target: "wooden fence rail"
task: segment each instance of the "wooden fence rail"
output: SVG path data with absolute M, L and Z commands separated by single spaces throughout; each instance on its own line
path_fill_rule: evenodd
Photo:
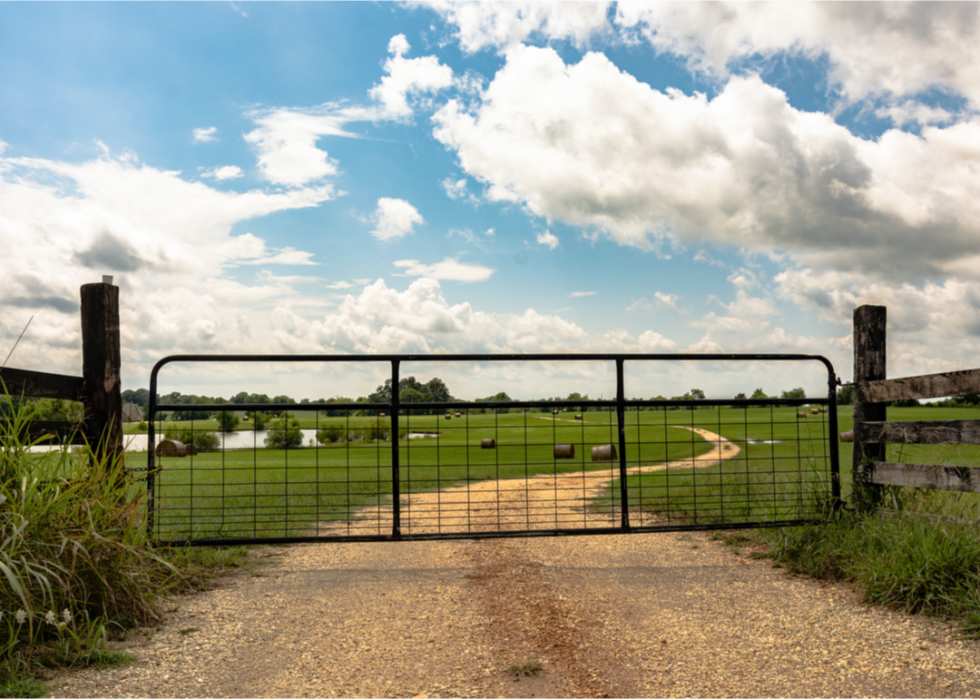
M 980 493 L 980 467 L 962 467 L 887 462 L 886 444 L 980 444 L 980 420 L 917 421 L 913 422 L 886 421 L 886 404 L 891 401 L 950 397 L 980 393 L 980 369 L 975 369 L 895 379 L 886 379 L 885 343 L 886 339 L 886 308 L 881 306 L 862 306 L 854 310 L 854 386 L 853 475 L 856 488 L 867 488 L 870 496 L 861 500 L 875 505 L 880 499 L 880 487 L 885 485 Z M 841 435 L 842 440 L 849 441 L 850 435 Z
M 122 406 L 120 378 L 119 288 L 109 283 L 83 284 L 81 291 L 82 377 L 4 367 L 0 372 L 0 378 L 9 396 L 61 399 L 83 402 L 84 414 L 82 423 L 34 421 L 22 438 L 36 438 L 49 434 L 62 443 L 89 443 L 103 455 L 122 453 Z

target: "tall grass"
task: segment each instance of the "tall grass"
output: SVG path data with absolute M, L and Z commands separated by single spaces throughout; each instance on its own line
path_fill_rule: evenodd
M 22 693 L 24 684 L 40 666 L 87 664 L 105 659 L 105 642 L 112 631 L 162 620 L 159 603 L 162 594 L 188 585 L 192 578 L 148 546 L 138 492 L 122 458 L 97 458 L 98 449 L 65 447 L 39 454 L 30 450 L 45 441 L 27 439 L 31 408 L 25 404 L 0 425 L 0 695 Z
M 761 535 L 771 547 L 769 555 L 791 571 L 818 578 L 854 584 L 868 602 L 914 614 L 919 613 L 942 617 L 958 623 L 966 635 L 980 638 L 980 495 L 974 493 L 950 492 L 890 486 L 883 488 L 878 509 L 845 508 L 824 524 L 767 532 Z M 892 460 L 962 465 L 976 462 L 976 447 L 943 447 L 931 445 L 899 448 Z M 859 491 L 852 491 L 852 505 Z

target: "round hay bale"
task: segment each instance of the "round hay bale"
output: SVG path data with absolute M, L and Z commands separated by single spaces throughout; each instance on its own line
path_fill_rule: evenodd
M 386 414 L 384 412 L 380 412 L 382 413 L 379 413 L 379 417 L 382 418 L 386 417 Z
M 495 449 L 495 438 L 485 438 L 481 440 L 481 449 Z
M 606 445 L 596 446 L 591 448 L 591 458 L 593 462 L 612 461 L 616 460 L 618 457 L 614 444 L 608 444 Z
M 196 456 L 199 452 L 198 448 L 195 444 L 191 443 L 192 444 L 186 444 L 184 447 L 185 454 L 191 456 Z
M 816 408 L 814 408 L 810 410 L 810 414 L 815 415 L 820 414 L 820 410 Z
M 804 418 L 808 417 L 806 416 L 808 415 L 804 412 L 797 412 L 796 415 L 797 419 Z
M 461 417 L 461 413 L 460 412 L 456 412 L 455 415 L 456 418 L 460 418 Z
M 451 414 L 447 414 L 444 416 L 446 420 L 450 420 L 452 419 L 452 415 Z
M 574 444 L 554 444 L 554 459 L 570 459 L 574 458 Z
M 165 439 L 160 442 L 156 449 L 156 456 L 183 457 L 187 455 L 186 447 L 182 442 L 175 440 L 169 440 Z
M 582 420 L 583 418 L 584 417 L 580 414 L 576 414 L 574 417 L 575 420 Z
M 559 414 L 559 410 L 555 409 L 553 411 L 553 415 L 557 415 Z

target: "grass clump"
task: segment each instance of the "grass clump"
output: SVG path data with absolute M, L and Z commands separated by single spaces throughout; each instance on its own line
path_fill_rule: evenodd
M 42 696 L 43 685 L 36 678 L 39 668 L 130 663 L 133 657 L 106 648 L 109 636 L 124 629 L 156 623 L 164 619 L 160 606 L 164 595 L 199 586 L 208 573 L 207 565 L 151 548 L 146 535 L 141 498 L 144 491 L 134 483 L 122 457 L 97 457 L 98 449 L 64 447 L 48 451 L 31 450 L 44 442 L 22 437 L 29 433 L 30 412 L 14 409 L 0 425 L 0 696 Z
M 542 663 L 538 660 L 534 660 L 526 662 L 512 665 L 505 670 L 509 675 L 513 677 L 515 681 L 519 681 L 525 677 L 533 677 L 540 673 L 543 669 Z
M 941 617 L 959 623 L 968 637 L 980 637 L 980 538 L 975 523 L 934 518 L 915 513 L 893 516 L 878 512 L 860 514 L 843 509 L 827 523 L 770 531 L 763 535 L 771 546 L 769 556 L 789 571 L 827 580 L 851 583 L 862 593 L 865 601 L 913 614 L 919 613 Z

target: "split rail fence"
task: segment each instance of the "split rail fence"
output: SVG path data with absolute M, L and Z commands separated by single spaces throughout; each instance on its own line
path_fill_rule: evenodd
M 908 421 L 887 421 L 886 411 L 889 401 L 953 397 L 980 393 L 980 369 L 975 369 L 894 379 L 886 379 L 886 307 L 865 305 L 855 309 L 853 317 L 854 361 L 854 427 L 853 472 L 856 486 L 870 486 L 873 502 L 880 500 L 881 486 L 897 486 L 967 492 L 980 492 L 980 467 L 952 466 L 887 462 L 886 449 L 887 444 L 970 445 L 980 444 L 980 420 Z

